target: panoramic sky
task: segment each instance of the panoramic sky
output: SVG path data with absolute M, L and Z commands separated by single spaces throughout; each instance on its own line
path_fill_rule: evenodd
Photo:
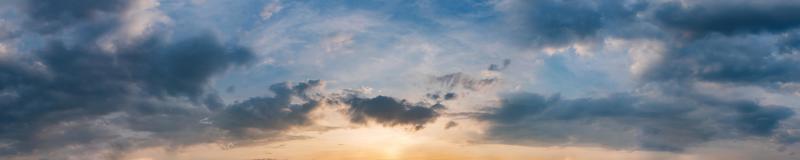
M 415 159 L 458 160 L 705 160 L 714 159 L 735 160 L 800 159 L 800 92 L 800 0 L 354 0 L 0 0 L 0 160 L 345 160 L 356 159 L 393 160 Z

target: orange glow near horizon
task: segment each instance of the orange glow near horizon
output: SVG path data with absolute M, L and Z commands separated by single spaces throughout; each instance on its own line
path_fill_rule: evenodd
M 174 152 L 167 152 L 162 149 L 148 149 L 131 154 L 127 159 L 134 160 L 157 159 L 180 159 L 203 160 L 226 159 L 257 160 L 271 159 L 280 160 L 286 159 L 293 160 L 345 160 L 360 159 L 383 160 L 423 159 L 438 160 L 499 160 L 522 159 L 552 160 L 595 159 L 626 159 L 648 157 L 652 157 L 652 154 L 643 154 L 637 151 L 614 151 L 596 148 L 566 147 L 532 147 L 492 144 L 472 144 L 464 142 L 453 141 L 444 134 L 438 135 L 430 131 L 419 131 L 415 132 L 403 129 L 382 127 L 375 127 L 338 129 L 325 132 L 304 133 L 308 134 L 316 134 L 314 138 L 271 143 L 259 146 L 251 146 L 222 150 L 218 146 L 210 144 L 190 147 Z

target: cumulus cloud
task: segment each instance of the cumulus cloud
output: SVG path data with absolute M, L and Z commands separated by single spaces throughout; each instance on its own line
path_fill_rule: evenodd
M 398 100 L 394 98 L 385 96 L 379 96 L 371 98 L 366 98 L 355 96 L 350 96 L 342 100 L 343 102 L 351 106 L 347 109 L 347 112 L 350 116 L 350 121 L 356 123 L 360 123 L 364 124 L 371 121 L 387 126 L 408 125 L 413 126 L 415 130 L 423 129 L 425 124 L 435 121 L 440 115 L 439 110 L 444 109 L 443 105 L 438 103 L 433 105 L 421 103 L 415 104 L 410 103 L 405 100 Z
M 679 152 L 711 141 L 753 139 L 784 144 L 791 144 L 797 142 L 796 126 L 787 124 L 795 123 L 793 106 L 771 105 L 747 98 L 722 96 L 706 91 L 699 91 L 698 84 L 707 84 L 756 87 L 761 88 L 783 88 L 797 83 L 800 78 L 797 51 L 796 28 L 800 27 L 796 15 L 797 2 L 776 0 L 772 1 L 669 1 L 642 3 L 635 1 L 533 1 L 529 2 L 499 1 L 496 7 L 510 18 L 518 19 L 528 30 L 518 30 L 529 37 L 514 40 L 531 46 L 546 45 L 552 46 L 576 44 L 585 39 L 596 37 L 600 39 L 619 38 L 644 43 L 627 51 L 634 60 L 629 67 L 637 83 L 632 92 L 568 99 L 525 92 L 502 95 L 500 104 L 477 118 L 489 123 L 487 139 L 510 144 L 554 146 L 573 145 L 590 145 L 621 149 L 634 149 Z M 647 30 L 623 30 L 622 23 L 649 26 Z M 648 36 L 627 37 L 623 35 L 605 34 L 624 32 Z
M 161 34 L 138 34 L 124 45 L 116 45 L 113 52 L 96 43 L 101 37 L 116 36 L 121 32 L 141 32 L 151 22 L 133 17 L 153 17 L 141 11 L 154 8 L 156 1 L 114 1 L 88 2 L 36 0 L 22 2 L 27 27 L 18 31 L 39 34 L 43 40 L 40 48 L 36 48 L 32 54 L 17 54 L 0 60 L 0 107 L 0 157 L 33 155 L 42 158 L 65 159 L 117 159 L 124 152 L 143 147 L 156 146 L 175 147 L 192 144 L 214 142 L 227 137 L 240 137 L 238 123 L 226 123 L 225 116 L 243 108 L 259 108 L 264 98 L 258 98 L 227 106 L 210 86 L 213 77 L 233 68 L 245 66 L 256 58 L 248 48 L 224 42 L 214 35 L 205 33 L 170 38 L 168 31 L 152 30 Z M 268 107 L 281 109 L 291 107 L 278 103 Z M 286 128 L 242 125 L 251 128 L 273 128 L 277 130 Z M 282 121 L 277 121 L 270 124 L 286 123 L 290 125 L 301 124 Z M 59 34 L 64 30 L 71 30 L 66 34 Z M 300 86 L 291 89 L 311 88 Z M 276 94 L 287 95 L 282 92 Z
M 0 139 L 10 142 L 10 149 L 2 152 L 7 153 L 23 153 L 44 149 L 43 145 L 53 144 L 42 140 L 50 137 L 38 137 L 52 128 L 67 123 L 84 123 L 103 116 L 119 112 L 124 116 L 130 116 L 131 125 L 145 125 L 134 121 L 140 120 L 149 121 L 141 118 L 163 114 L 175 114 L 175 116 L 161 117 L 167 119 L 182 119 L 171 122 L 187 122 L 186 116 L 202 115 L 207 109 L 188 106 L 210 106 L 205 99 L 216 98 L 208 92 L 210 78 L 232 67 L 245 64 L 253 58 L 248 49 L 224 46 L 212 36 L 199 36 L 176 42 L 167 42 L 157 37 L 125 49 L 116 54 L 109 54 L 94 46 L 79 46 L 67 47 L 62 41 L 53 41 L 33 57 L 21 58 L 16 61 L 2 61 L 0 65 L 0 79 L 2 96 L 0 114 L 2 118 L 0 130 Z M 140 129 L 147 131 L 156 127 L 151 125 Z M 79 144 L 84 142 L 75 139 L 72 143 Z M 152 120 L 157 121 L 162 120 L 156 116 Z
M 226 34 L 233 30 L 238 34 L 254 33 L 247 28 L 261 28 L 271 40 L 252 42 L 271 52 L 290 53 L 308 47 L 305 42 L 319 42 L 320 51 L 339 52 L 363 45 L 374 45 L 381 51 L 395 41 L 356 43 L 355 37 L 375 38 L 361 33 L 384 33 L 377 39 L 392 39 L 393 34 L 421 34 L 470 26 L 472 22 L 436 19 L 424 24 L 428 29 L 404 30 L 433 17 L 417 17 L 417 13 L 386 16 L 362 16 L 373 11 L 337 15 L 310 4 L 304 9 L 290 9 L 294 4 L 271 3 L 253 8 L 252 19 L 230 20 L 248 22 L 241 25 L 222 23 L 226 28 L 180 36 L 169 28 L 170 16 L 186 14 L 182 11 L 162 12 L 163 7 L 155 0 L 116 0 L 96 1 L 31 0 L 0 2 L 5 5 L 19 7 L 12 15 L 22 16 L 0 23 L 0 158 L 35 154 L 34 159 L 118 159 L 124 152 L 146 147 L 176 148 L 199 143 L 224 143 L 241 144 L 262 140 L 282 140 L 296 138 L 285 134 L 293 129 L 315 125 L 312 113 L 329 104 L 342 105 L 351 123 L 362 124 L 375 123 L 385 126 L 409 126 L 418 130 L 442 116 L 446 107 L 442 102 L 467 97 L 460 89 L 478 93 L 500 81 L 499 77 L 476 77 L 460 72 L 432 77 L 431 82 L 441 87 L 441 91 L 426 96 L 436 103 L 414 102 L 387 96 L 365 97 L 353 90 L 343 96 L 323 93 L 324 83 L 317 80 L 295 83 L 276 83 L 263 92 L 273 93 L 227 104 L 212 86 L 216 77 L 232 69 L 249 66 L 257 57 L 247 48 L 237 44 L 241 39 Z M 800 83 L 798 17 L 800 3 L 787 0 L 761 1 L 736 1 L 541 0 L 537 1 L 500 0 L 487 2 L 498 13 L 481 11 L 479 15 L 466 14 L 481 22 L 500 22 L 501 26 L 479 25 L 481 30 L 495 29 L 514 42 L 531 48 L 572 47 L 579 54 L 603 47 L 584 42 L 614 39 L 639 42 L 628 50 L 633 62 L 628 66 L 637 82 L 630 92 L 580 98 L 565 98 L 529 93 L 503 94 L 499 105 L 472 116 L 488 124 L 487 139 L 500 143 L 530 145 L 595 145 L 612 148 L 679 152 L 711 141 L 751 139 L 789 144 L 800 142 L 792 106 L 763 103 L 755 98 L 725 97 L 691 87 L 700 84 L 729 85 L 786 90 L 796 94 Z M 299 64 L 316 64 L 319 69 L 345 62 L 353 68 L 377 69 L 353 62 L 366 59 L 397 60 L 406 56 L 347 54 L 342 61 L 322 63 L 291 54 L 264 54 Z M 266 20 L 278 20 L 277 13 L 295 14 L 294 19 L 308 18 L 308 14 L 330 15 L 344 20 L 331 19 L 327 16 L 292 23 Z M 484 70 L 505 72 L 511 60 L 505 60 L 500 64 L 492 64 Z M 458 40 L 465 37 L 457 33 L 447 33 L 443 41 Z M 402 25 L 380 25 L 374 20 L 387 21 L 400 20 Z M 285 38 L 296 31 L 309 31 L 314 33 Z M 448 49 L 443 42 L 422 47 Z M 452 121 L 445 124 L 445 130 L 459 125 Z M 460 60 L 471 61 L 469 56 L 458 56 Z M 500 42 L 489 47 L 508 47 Z M 442 59 L 421 58 L 432 63 Z M 232 84 L 226 92 L 231 93 L 236 90 Z M 407 65 L 401 64 L 394 68 L 407 69 Z M 321 75 L 335 72 L 314 71 Z M 308 41 L 308 37 L 326 37 L 317 39 Z M 276 24 L 264 29 L 263 24 Z M 496 75 L 501 72 L 482 72 Z M 463 43 L 468 46 L 480 43 Z
M 324 86 L 323 82 L 319 80 L 309 80 L 311 81 L 296 84 L 288 83 L 280 83 L 271 85 L 269 90 L 276 95 L 269 97 L 254 97 L 239 103 L 232 104 L 213 117 L 212 124 L 226 131 L 226 135 L 231 139 L 251 140 L 261 138 L 265 136 L 274 136 L 294 126 L 306 126 L 312 124 L 311 117 L 308 115 L 317 108 L 324 105 L 324 96 L 320 92 Z M 299 98 L 300 102 L 292 101 Z

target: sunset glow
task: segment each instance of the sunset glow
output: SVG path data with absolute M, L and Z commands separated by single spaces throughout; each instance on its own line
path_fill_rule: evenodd
M 800 119 L 796 113 L 800 107 L 800 0 L 0 0 L 0 160 L 800 160 Z

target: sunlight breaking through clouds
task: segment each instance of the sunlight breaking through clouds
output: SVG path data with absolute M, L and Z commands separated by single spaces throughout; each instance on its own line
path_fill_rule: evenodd
M 465 0 L 461 1 L 401 0 L 364 1 L 212 0 L 0 0 L 0 159 L 21 160 L 145 160 L 202 159 L 529 159 L 565 160 L 602 159 L 673 160 L 727 159 L 799 159 L 800 118 L 795 114 L 800 108 L 800 2 L 793 0 L 694 0 Z

